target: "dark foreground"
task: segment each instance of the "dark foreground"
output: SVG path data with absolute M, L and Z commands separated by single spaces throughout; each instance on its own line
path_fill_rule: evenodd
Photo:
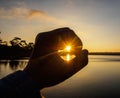
M 67 80 L 63 82 L 58 85 L 48 88 L 46 88 L 41 91 L 45 98 L 120 98 L 120 56 L 116 55 L 89 55 L 89 62 L 87 66 L 76 74 Z M 17 70 L 22 70 L 27 64 L 28 60 L 24 59 L 25 60 L 21 59 L 17 60 L 0 60 L 0 78 L 4 77 L 4 76 Z

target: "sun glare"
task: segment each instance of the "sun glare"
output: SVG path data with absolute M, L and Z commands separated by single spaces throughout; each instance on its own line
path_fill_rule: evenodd
M 67 54 L 66 56 L 66 60 L 69 61 L 70 61 L 70 54 Z
M 63 60 L 68 61 L 68 62 L 76 57 L 74 54 L 68 54 L 60 56 Z
M 68 45 L 62 50 L 58 50 L 59 54 L 60 52 L 60 57 L 64 60 L 69 62 L 71 60 L 76 57 L 74 54 L 71 54 L 71 48 L 73 48 L 69 45 Z
M 66 46 L 65 50 L 68 52 L 72 51 L 71 50 L 71 46 Z

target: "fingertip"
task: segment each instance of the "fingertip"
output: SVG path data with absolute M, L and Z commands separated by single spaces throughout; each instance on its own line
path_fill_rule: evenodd
M 72 30 L 68 27 L 64 27 L 62 28 L 59 29 L 70 30 Z
M 56 29 L 57 30 L 72 30 L 68 27 L 64 27 Z
M 52 32 L 63 33 L 63 35 L 66 31 L 66 33 L 69 32 L 73 32 L 73 30 L 68 27 L 61 27 L 63 28 L 58 28 L 53 30 Z

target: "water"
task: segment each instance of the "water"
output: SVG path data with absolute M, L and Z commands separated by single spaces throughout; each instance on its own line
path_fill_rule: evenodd
M 83 69 L 73 76 L 67 80 L 63 82 L 58 85 L 52 87 L 46 88 L 41 91 L 45 98 L 120 98 L 120 56 L 112 56 L 94 55 L 90 55 L 89 58 L 89 64 Z M 4 76 L 17 70 L 22 69 L 27 65 L 28 60 L 21 60 L 9 61 L 3 60 L 5 61 L 0 61 L 0 78 L 4 77 Z
M 25 69 L 26 64 L 27 66 L 28 60 L 0 60 L 0 78 L 4 77 L 5 76 L 18 70 L 23 70 L 24 67 Z

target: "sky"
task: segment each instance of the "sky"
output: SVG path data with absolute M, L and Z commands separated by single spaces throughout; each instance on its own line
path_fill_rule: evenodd
M 120 52 L 120 5 L 120 0 L 0 0 L 0 33 L 1 31 L 0 37 L 4 40 L 9 41 L 15 37 L 19 37 L 27 41 L 28 42 L 34 42 L 35 38 L 38 33 L 47 31 L 63 27 L 68 27 L 74 30 L 75 32 L 83 42 L 83 49 L 87 49 L 91 52 Z

